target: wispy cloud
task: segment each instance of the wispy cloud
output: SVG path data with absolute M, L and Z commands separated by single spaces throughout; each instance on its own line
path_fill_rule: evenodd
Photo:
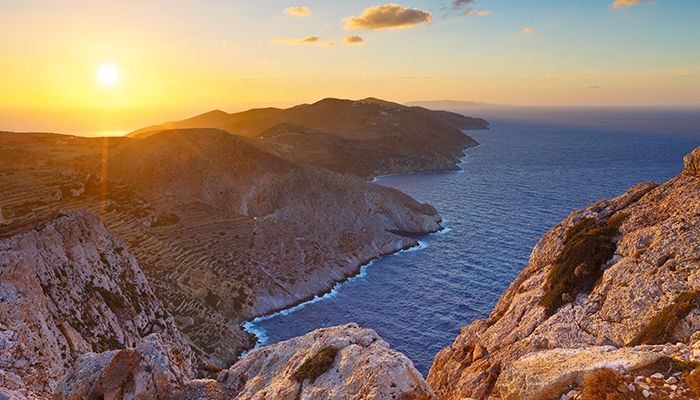
M 531 27 L 526 27 L 521 30 L 521 33 L 526 34 L 531 34 L 535 32 L 535 29 Z
M 432 24 L 432 13 L 416 8 L 407 8 L 401 5 L 393 3 L 383 5 L 370 7 L 365 9 L 359 17 L 352 16 L 344 19 L 345 25 L 345 29 L 352 30 L 361 30 L 365 29 L 372 30 L 383 30 L 390 29 L 411 28 L 423 23 Z
M 290 38 L 288 37 L 276 38 L 271 41 L 274 43 L 280 44 L 295 45 L 312 45 L 320 43 L 320 38 L 316 36 L 309 36 L 302 38 Z
M 468 5 L 474 3 L 474 0 L 452 0 L 452 6 L 455 8 L 460 8 L 463 6 Z
M 353 45 L 364 44 L 365 40 L 361 37 L 356 35 L 351 35 L 353 36 L 347 36 L 343 38 L 343 43 L 346 45 Z
M 311 14 L 311 9 L 308 7 L 289 7 L 284 10 L 284 14 L 289 16 L 300 17 L 305 17 Z
M 644 1 L 642 0 L 615 0 L 611 5 L 611 7 L 615 9 L 619 9 L 628 6 L 632 6 L 640 4 Z
M 463 12 L 464 15 L 475 16 L 487 16 L 489 15 L 493 12 L 489 10 L 472 9 L 468 9 Z

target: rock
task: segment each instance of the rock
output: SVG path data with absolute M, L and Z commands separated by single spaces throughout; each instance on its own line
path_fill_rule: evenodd
M 579 349 L 560 349 L 531 353 L 519 359 L 511 367 L 501 374 L 498 381 L 501 398 L 509 400 L 544 400 L 557 397 L 573 384 L 580 384 L 586 375 L 598 369 L 609 368 L 624 373 L 651 365 L 664 356 L 654 352 L 644 352 L 629 348 L 617 349 L 612 349 L 608 347 L 588 347 Z
M 181 353 L 178 349 L 164 345 L 159 335 L 154 334 L 145 338 L 134 348 L 106 352 L 98 354 L 88 353 L 79 358 L 76 364 L 58 384 L 53 396 L 54 400 L 76 400 L 92 398 L 102 398 L 115 400 L 128 399 L 173 399 L 184 398 L 185 385 L 189 375 Z
M 220 373 L 217 379 L 223 388 L 233 397 L 245 399 L 255 399 L 264 397 L 275 399 L 344 399 L 351 398 L 374 399 L 433 399 L 434 395 L 410 360 L 402 354 L 394 350 L 373 331 L 361 328 L 354 323 L 342 326 L 320 329 L 300 337 L 252 351 L 229 369 Z M 313 383 L 306 380 L 300 383 L 292 378 L 292 373 L 306 360 L 328 345 L 339 349 L 335 359 L 329 370 L 317 378 Z
M 661 373 L 658 372 L 653 374 L 650 377 L 653 379 L 664 379 L 664 375 Z
M 642 392 L 642 395 L 646 398 L 650 397 L 651 394 L 650 394 L 649 390 L 644 389 Z
M 684 157 L 684 173 L 690 175 L 696 176 L 700 176 L 700 148 L 697 148 L 692 152 Z
M 158 332 L 179 349 L 188 369 L 194 358 L 188 345 L 175 326 L 174 321 L 155 296 L 135 260 L 123 243 L 109 232 L 96 215 L 81 210 L 60 216 L 36 227 L 25 227 L 25 231 L 0 241 L 0 377 L 21 377 L 21 387 L 41 397 L 52 392 L 56 381 L 82 354 L 92 351 L 105 351 L 125 346 L 133 346 L 147 333 Z
M 402 354 L 393 350 L 374 331 L 361 328 L 354 323 L 342 326 L 320 329 L 303 336 L 252 351 L 227 370 L 222 371 L 216 379 L 202 379 L 188 380 L 179 354 L 161 340 L 158 335 L 150 335 L 134 348 L 112 351 L 99 354 L 91 353 L 84 355 L 59 383 L 54 396 L 54 400 L 75 400 L 87 398 L 124 399 L 178 399 L 197 400 L 258 399 L 264 398 L 280 400 L 345 399 L 351 398 L 424 400 L 435 399 L 433 394 L 409 359 Z M 306 378 L 300 382 L 293 377 L 295 371 L 308 359 L 330 345 L 338 350 L 329 368 L 312 382 Z
M 484 399 L 498 392 L 503 384 L 501 376 L 513 377 L 512 366 L 522 357 L 541 350 L 580 348 L 605 345 L 617 347 L 640 344 L 659 345 L 647 349 L 642 346 L 636 347 L 640 351 L 676 356 L 681 347 L 663 344 L 680 342 L 693 343 L 690 337 L 699 338 L 700 318 L 695 292 L 700 286 L 700 180 L 697 171 L 699 148 L 686 158 L 686 172 L 662 184 L 644 183 L 634 186 L 622 195 L 610 200 L 603 200 L 573 213 L 542 237 L 533 250 L 528 265 L 504 293 L 487 319 L 474 321 L 462 330 L 451 346 L 439 352 L 426 380 L 440 398 L 452 400 L 468 397 Z M 617 235 L 613 238 L 615 262 L 607 262 L 591 291 L 580 292 L 575 298 L 568 293 L 561 297 L 563 305 L 554 309 L 550 316 L 540 303 L 549 289 L 547 281 L 562 251 L 569 229 L 586 218 L 596 220 L 599 225 L 614 218 L 622 221 Z M 473 349 L 478 345 L 489 349 L 488 363 L 473 359 L 464 349 Z M 680 312 L 675 303 L 682 295 L 693 299 L 686 311 Z M 650 323 L 657 316 L 669 326 L 647 330 Z M 488 373 L 492 365 L 500 365 L 500 374 Z M 682 359 L 691 359 L 691 350 Z M 505 390 L 516 391 L 509 385 Z

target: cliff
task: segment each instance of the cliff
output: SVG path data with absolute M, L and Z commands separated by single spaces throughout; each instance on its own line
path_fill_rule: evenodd
M 698 172 L 699 148 L 686 157 L 684 173 L 661 185 L 646 183 L 635 186 L 617 198 L 602 201 L 573 213 L 542 237 L 532 252 L 529 264 L 504 293 L 488 318 L 475 321 L 463 329 L 452 345 L 438 354 L 427 378 L 429 384 L 443 399 L 478 398 L 528 399 L 573 398 L 607 398 L 586 396 L 586 376 L 596 369 L 607 367 L 615 370 L 613 382 L 623 385 L 608 398 L 664 398 L 672 393 L 674 398 L 697 398 L 689 390 L 689 373 L 700 361 L 700 274 L 700 176 Z
M 173 317 L 165 310 L 150 288 L 134 257 L 122 242 L 111 234 L 97 217 L 80 210 L 63 215 L 34 227 L 26 225 L 12 236 L 0 240 L 0 387 L 33 397 L 46 397 L 53 391 L 56 379 L 65 373 L 83 353 L 105 351 L 116 348 L 133 346 L 147 335 L 156 333 L 172 344 L 188 374 L 194 361 L 189 345 L 176 328 Z
M 467 129 L 488 129 L 489 123 L 484 120 L 444 111 L 434 111 L 419 107 L 410 107 L 373 98 L 355 101 L 327 98 L 312 104 L 304 104 L 287 109 L 267 108 L 229 114 L 219 111 L 214 111 L 181 121 L 168 122 L 134 131 L 128 136 L 142 138 L 167 130 L 190 128 L 215 128 L 225 130 L 242 137 L 255 138 L 252 143 L 291 160 L 321 166 L 338 172 L 357 174 L 366 178 L 373 176 L 400 172 L 454 170 L 464 148 L 478 144 L 475 140 L 460 131 Z

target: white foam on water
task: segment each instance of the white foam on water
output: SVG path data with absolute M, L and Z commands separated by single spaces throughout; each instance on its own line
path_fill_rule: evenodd
M 266 329 L 255 325 L 261 322 L 280 316 L 285 316 L 293 313 L 311 304 L 324 300 L 335 298 L 339 290 L 346 284 L 356 280 L 360 280 L 366 277 L 368 268 L 378 259 L 373 259 L 361 266 L 359 272 L 343 282 L 337 284 L 327 293 L 320 296 L 316 295 L 312 299 L 289 308 L 278 311 L 274 313 L 261 316 L 247 322 L 242 325 L 246 331 L 256 336 L 257 342 L 254 349 L 264 346 L 270 341 Z M 407 249 L 404 249 L 391 254 L 388 256 L 395 256 L 404 253 L 419 251 L 428 247 L 427 243 L 418 240 L 418 244 Z M 250 351 L 244 351 L 240 357 L 244 356 Z

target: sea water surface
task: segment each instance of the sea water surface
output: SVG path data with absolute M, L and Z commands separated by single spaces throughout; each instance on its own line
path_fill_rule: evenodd
M 293 309 L 255 320 L 245 327 L 257 335 L 263 346 L 303 334 L 318 328 L 353 322 L 375 330 L 395 348 L 411 358 L 420 372 L 426 375 L 436 353 L 452 343 L 461 326 L 487 315 L 508 285 L 526 265 L 532 248 L 543 234 L 572 211 L 602 198 L 609 198 L 622 193 L 630 186 L 643 181 L 664 181 L 682 171 L 682 157 L 700 144 L 700 133 L 636 132 L 628 130 L 547 125 L 492 119 L 492 130 L 468 133 L 482 144 L 466 150 L 461 172 L 397 175 L 378 178 L 375 183 L 399 189 L 436 207 L 444 219 L 445 231 L 422 238 L 420 248 L 379 259 L 364 267 L 360 275 L 340 285 L 329 295 Z

